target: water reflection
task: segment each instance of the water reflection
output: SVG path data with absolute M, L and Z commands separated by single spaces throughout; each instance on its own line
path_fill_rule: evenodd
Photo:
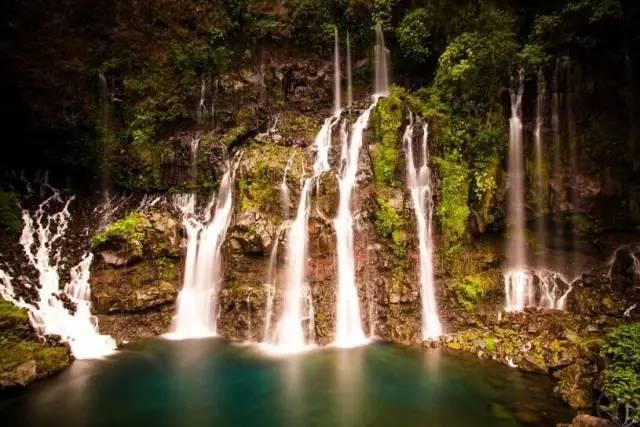
M 287 358 L 268 358 L 254 348 L 234 346 L 217 339 L 186 341 L 152 341 L 131 347 L 106 361 L 79 361 L 58 377 L 39 383 L 21 395 L 0 397 L 0 417 L 5 425 L 48 426 L 52 425 L 101 427 L 117 425 L 121 427 L 146 425 L 161 426 L 269 427 L 330 426 L 342 427 L 389 426 L 417 427 L 427 425 L 452 427 L 473 425 L 520 426 L 553 425 L 557 422 L 570 420 L 572 414 L 560 401 L 551 398 L 551 384 L 548 378 L 529 375 L 494 364 L 433 350 L 425 351 L 378 344 L 349 350 L 332 348 Z

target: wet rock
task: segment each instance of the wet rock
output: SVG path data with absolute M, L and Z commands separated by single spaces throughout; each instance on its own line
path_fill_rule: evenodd
M 571 427 L 614 427 L 614 424 L 607 420 L 590 415 L 586 414 L 579 414 L 574 418 L 572 422 Z
M 22 363 L 10 370 L 4 372 L 0 372 L 0 389 L 14 387 L 24 387 L 30 384 L 37 379 L 36 361 L 32 360 L 27 361 Z
M 553 377 L 560 379 L 554 390 L 557 393 L 572 407 L 577 409 L 588 408 L 593 404 L 592 397 L 592 392 L 593 378 L 592 374 L 584 363 L 578 362 L 560 370 L 554 372 Z
M 120 343 L 167 332 L 170 316 L 181 286 L 180 275 L 180 263 L 182 230 L 179 222 L 174 213 L 164 210 L 154 210 L 132 214 L 108 226 L 103 232 L 94 238 L 94 250 L 99 256 L 92 265 L 92 307 L 95 313 L 99 314 L 101 332 L 111 334 Z M 135 257 L 131 257 L 130 253 L 135 253 Z M 153 319 L 157 323 L 152 323 L 149 319 Z M 137 325 L 134 320 L 140 321 Z

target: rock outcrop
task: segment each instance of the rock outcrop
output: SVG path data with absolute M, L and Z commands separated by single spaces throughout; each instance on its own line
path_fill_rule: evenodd
M 98 315 L 101 332 L 113 336 L 120 343 L 146 337 L 156 336 L 167 331 L 174 309 L 174 305 L 181 285 L 180 276 L 180 262 L 182 231 L 175 214 L 161 210 L 153 210 L 146 212 L 137 212 L 111 224 L 103 232 L 93 237 L 93 250 L 96 255 L 96 260 L 92 266 L 92 304 L 94 312 Z
M 61 371 L 70 365 L 72 358 L 68 345 L 61 343 L 53 337 L 46 341 L 39 338 L 30 323 L 27 310 L 19 308 L 1 298 L 0 299 L 0 389 L 8 388 L 25 387 L 37 379 L 45 378 Z

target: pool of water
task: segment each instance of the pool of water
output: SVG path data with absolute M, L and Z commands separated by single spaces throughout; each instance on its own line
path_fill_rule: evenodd
M 213 426 L 217 427 L 262 426 L 268 427 L 335 426 L 355 427 L 378 426 L 410 427 L 425 426 L 553 426 L 557 422 L 567 422 L 573 417 L 570 409 L 552 395 L 552 383 L 548 377 L 527 374 L 490 362 L 440 351 L 405 348 L 381 344 L 346 350 L 327 348 L 295 356 L 275 358 L 263 355 L 257 347 L 234 345 L 218 339 L 186 341 L 153 340 L 133 345 L 104 360 L 77 361 L 59 376 L 37 383 L 24 392 L 0 395 L 0 418 L 3 426 L 155 426 Z

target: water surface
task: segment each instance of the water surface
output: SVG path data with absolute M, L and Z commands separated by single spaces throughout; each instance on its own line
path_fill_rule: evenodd
M 25 392 L 0 396 L 0 418 L 5 426 L 148 426 L 212 426 L 219 427 L 262 426 L 268 427 L 333 426 L 357 427 L 480 426 L 547 426 L 570 420 L 573 413 L 562 402 L 552 396 L 552 383 L 548 377 L 526 374 L 494 363 L 434 350 L 425 351 L 379 344 L 348 350 L 324 349 L 292 357 L 276 358 L 265 356 L 256 347 L 232 345 L 218 338 L 186 341 L 151 340 L 131 346 L 105 360 L 77 361 L 67 370 L 54 378 L 37 383 Z

